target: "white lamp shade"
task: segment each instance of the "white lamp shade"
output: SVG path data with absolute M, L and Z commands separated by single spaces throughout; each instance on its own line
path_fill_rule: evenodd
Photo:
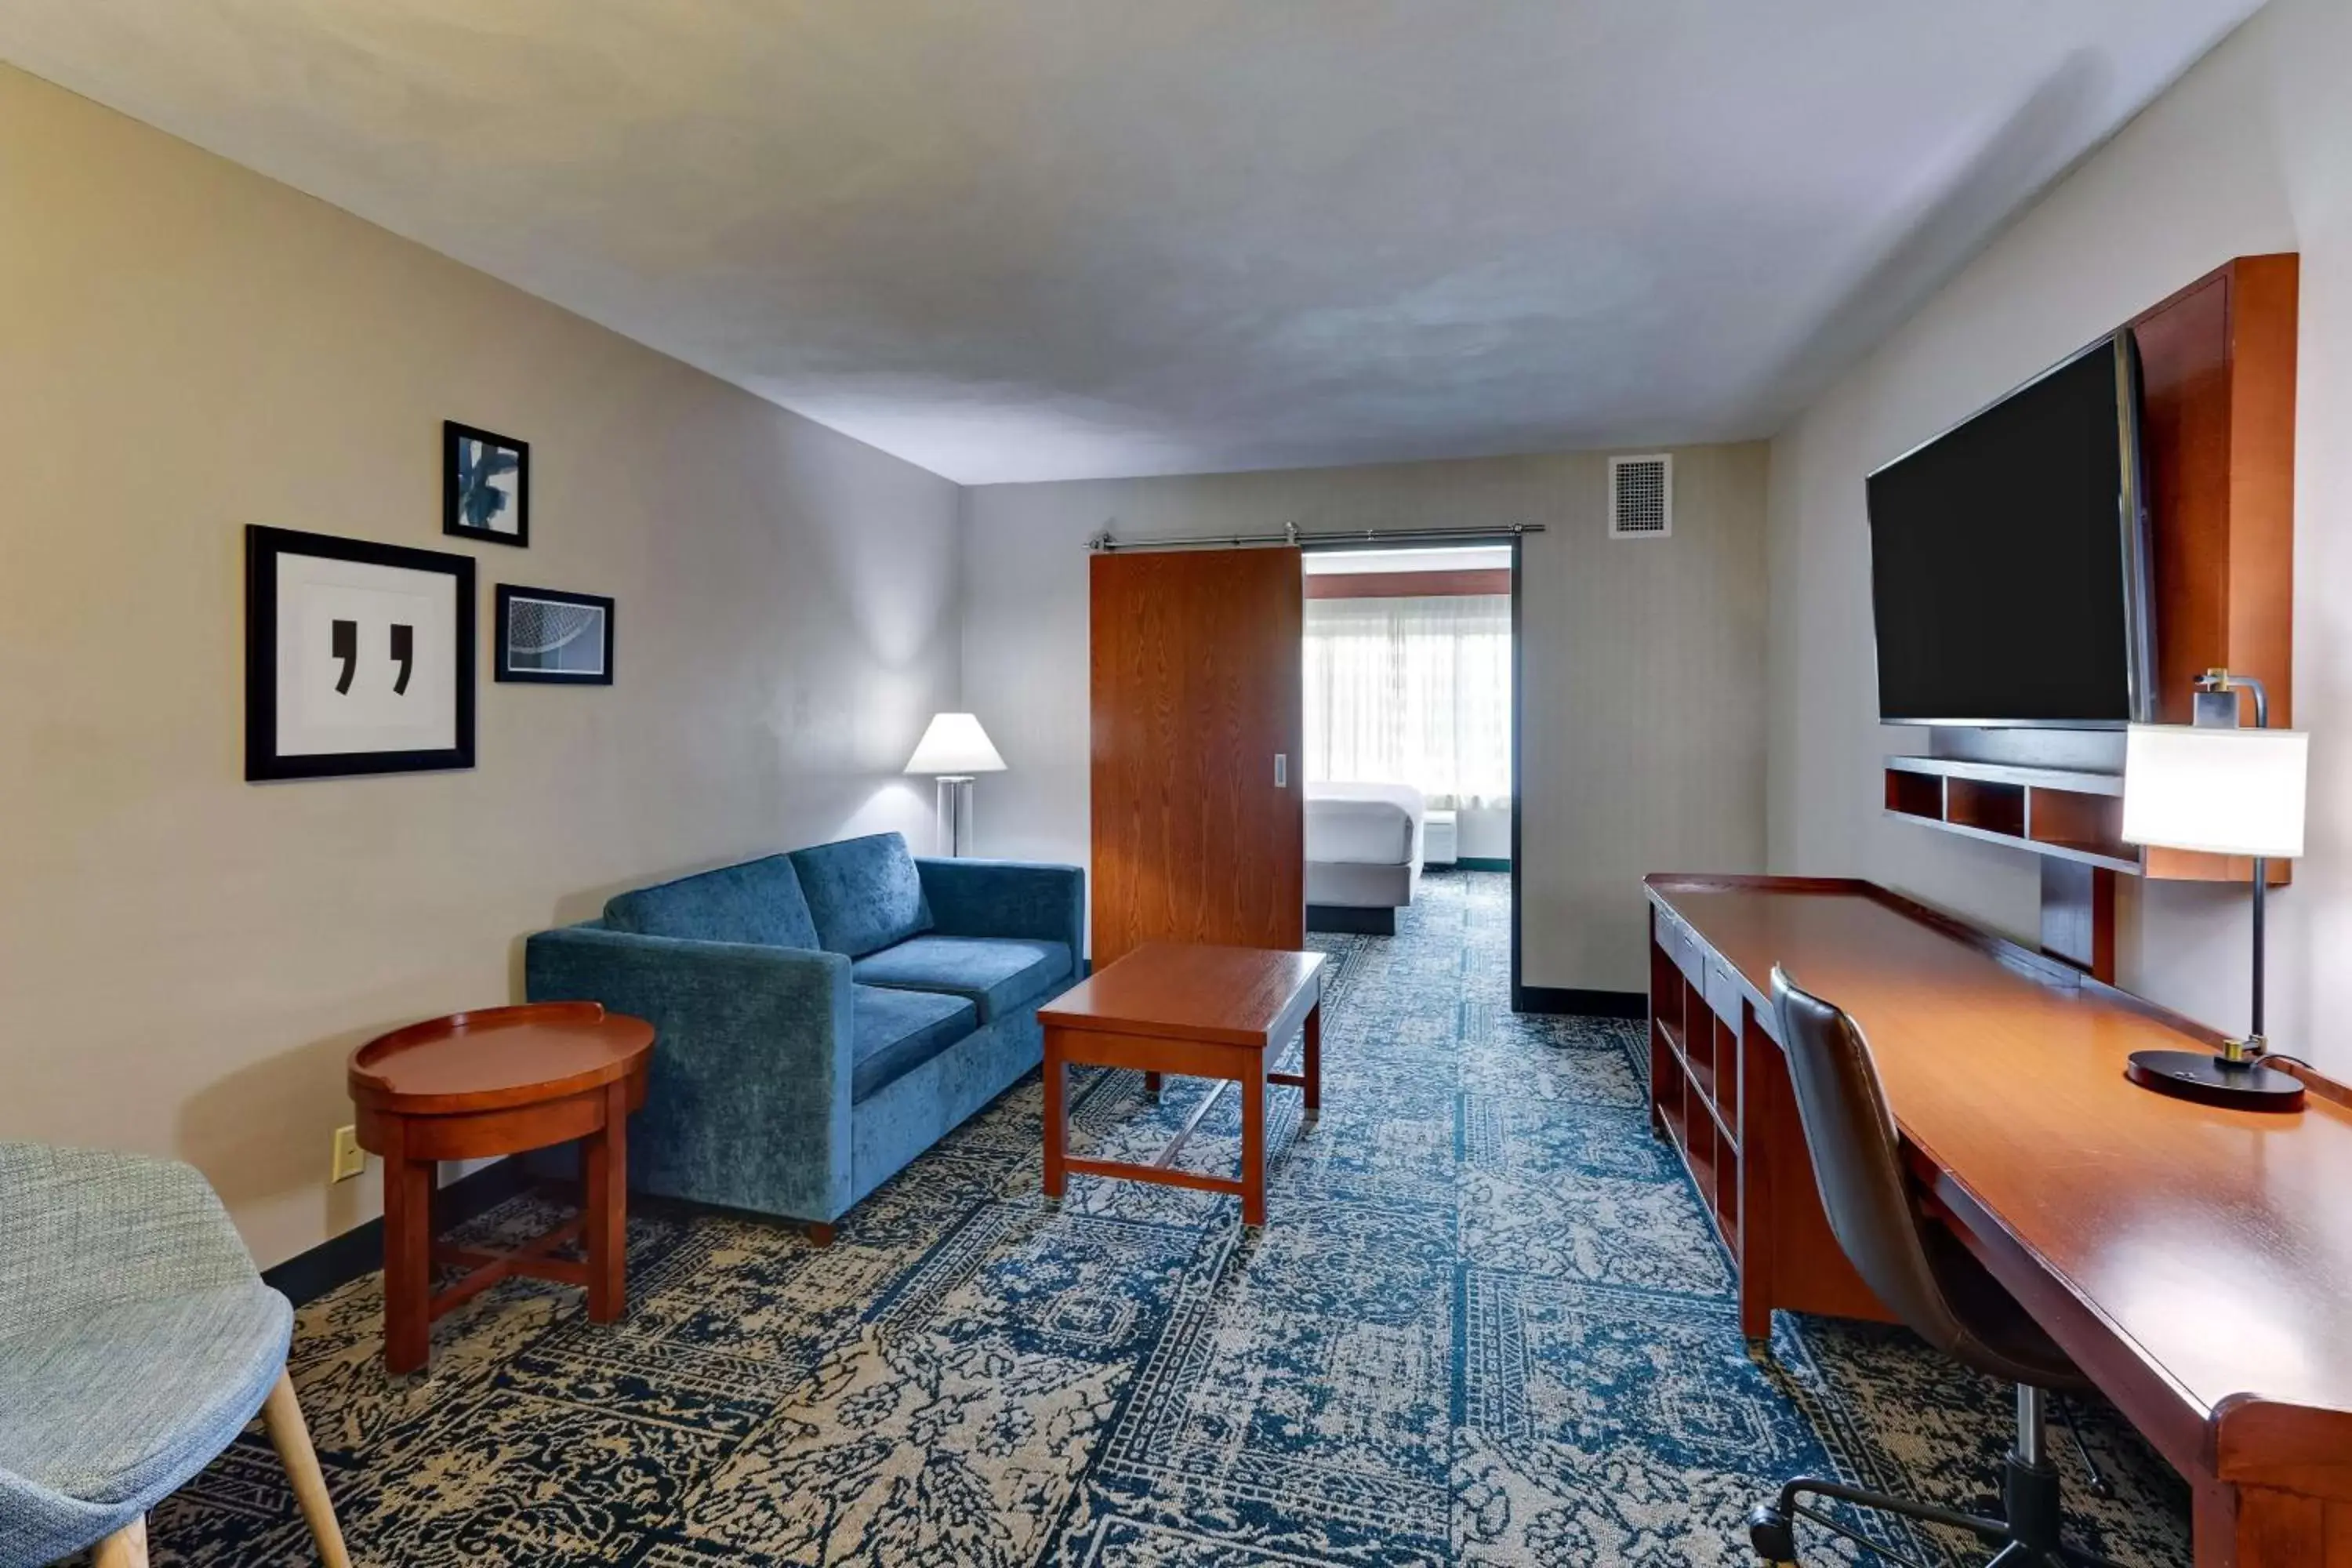
M 2132 844 L 2247 857 L 2294 858 L 2304 853 L 2308 735 L 2294 731 L 2212 727 L 2133 725 L 2127 733 L 2122 837 Z
M 1006 765 L 972 713 L 941 712 L 932 719 L 904 772 L 912 774 L 959 776 L 1005 770 Z

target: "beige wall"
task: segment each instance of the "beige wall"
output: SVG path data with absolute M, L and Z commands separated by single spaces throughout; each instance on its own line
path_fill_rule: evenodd
M 1875 724 L 1863 475 L 2233 255 L 2295 249 L 2303 254 L 2296 490 L 2295 721 L 2314 733 L 2309 855 L 2273 909 L 2272 1032 L 2281 1046 L 2352 1071 L 2352 1043 L 2334 1023 L 2352 1010 L 2352 8 L 2336 0 L 2274 0 L 2105 148 L 2091 157 L 1775 442 L 1771 459 L 1771 862 L 1776 871 L 1864 874 L 2030 938 L 2037 928 L 2038 875 L 2032 858 L 1882 819 L 1880 757 L 1926 748 L 1922 734 Z M 2243 1028 L 2249 970 L 2246 899 L 2234 889 L 2125 882 L 2118 962 L 2124 984 L 2221 1026 Z
M 347 1049 L 391 1024 L 515 996 L 522 934 L 595 910 L 609 889 L 751 853 L 866 827 L 925 827 L 929 803 L 895 775 L 931 710 L 955 705 L 955 488 L 296 193 L 3 67 L 0 71 L 0 1133 L 180 1153 L 213 1177 L 263 1264 L 278 1261 L 375 1212 L 375 1175 L 330 1189 L 324 1178 Z M 257 786 L 241 783 L 242 527 L 253 521 L 460 552 L 479 557 L 484 616 L 497 580 L 616 595 L 617 685 L 604 690 L 479 685 L 478 767 L 465 773 Z M 441 419 L 479 423 L 533 443 L 533 546 L 526 552 L 442 539 L 436 468 Z
M 1087 848 L 1087 579 L 1083 541 L 1107 526 L 1125 537 L 1204 535 L 1269 531 L 1547 524 L 1525 542 L 1524 978 L 1529 984 L 1632 991 L 1646 989 L 1641 875 L 1666 868 L 1760 869 L 1764 848 L 1764 447 L 1757 445 L 1685 448 L 1676 454 L 1675 536 L 1667 541 L 1612 542 L 1607 536 L 1605 454 L 1581 454 L 1161 479 L 979 487 L 965 491 L 964 695 L 996 740 L 1010 770 L 979 784 L 979 837 L 983 852 L 1084 860 Z

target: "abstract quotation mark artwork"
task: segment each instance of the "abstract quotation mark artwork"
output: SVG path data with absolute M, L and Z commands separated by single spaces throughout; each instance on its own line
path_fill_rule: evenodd
M 529 542 L 530 449 L 527 443 L 450 420 L 443 426 L 444 534 L 527 546 Z
M 471 767 L 474 754 L 476 566 L 470 557 L 256 526 L 247 530 L 247 779 L 273 780 Z
M 359 622 L 349 619 L 334 619 L 331 623 L 331 657 L 341 665 L 334 685 L 338 695 L 348 695 L 359 667 Z M 405 695 L 413 672 L 415 654 L 415 626 L 394 623 L 390 627 L 390 658 L 398 668 L 392 689 L 395 695 Z

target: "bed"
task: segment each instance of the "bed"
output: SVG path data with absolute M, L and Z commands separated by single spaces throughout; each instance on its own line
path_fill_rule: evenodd
M 1309 930 L 1393 935 L 1397 910 L 1410 905 L 1422 866 L 1424 796 L 1412 786 L 1363 783 L 1307 784 L 1305 793 L 1306 898 Z

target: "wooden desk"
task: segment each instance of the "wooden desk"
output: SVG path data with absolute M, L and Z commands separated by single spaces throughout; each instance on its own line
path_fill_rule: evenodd
M 1849 1011 L 1866 1034 L 1911 1159 L 1958 1234 L 2193 1487 L 2200 1568 L 2343 1568 L 2352 1564 L 2352 1114 L 2315 1089 L 2304 1114 L 2284 1117 L 2218 1110 L 2146 1092 L 2126 1082 L 2123 1063 L 2136 1048 L 2213 1044 L 2214 1032 L 1865 882 L 1790 879 L 1652 877 L 1654 1117 L 1683 1147 L 1739 1267 L 1742 1328 L 1765 1332 L 1772 1307 L 1884 1316 L 1827 1234 L 1769 1010 L 1771 966 Z

